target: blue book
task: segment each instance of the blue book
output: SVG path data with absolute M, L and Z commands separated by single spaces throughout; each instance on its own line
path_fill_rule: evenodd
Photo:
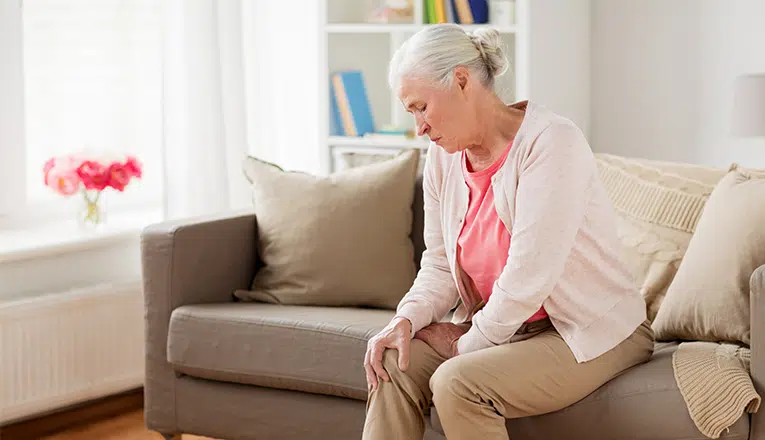
M 330 86 L 330 90 L 329 94 L 330 100 L 330 127 L 329 132 L 331 136 L 345 136 L 346 134 L 343 128 L 338 107 L 336 98 L 334 92 L 333 87 Z
M 489 13 L 488 0 L 469 0 L 470 8 L 472 12 L 473 18 L 473 23 L 478 24 L 488 23 L 489 19 Z
M 375 125 L 362 73 L 358 69 L 333 73 L 331 80 L 332 94 L 334 98 L 333 110 L 337 108 L 338 122 L 345 136 L 360 136 L 375 131 Z

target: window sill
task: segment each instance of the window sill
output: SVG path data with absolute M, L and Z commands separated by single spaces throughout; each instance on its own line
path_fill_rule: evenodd
M 81 228 L 73 221 L 53 223 L 26 228 L 17 228 L 0 231 L 0 263 L 52 256 L 71 252 L 75 252 L 109 245 L 128 239 L 140 237 L 140 233 L 146 226 L 161 221 L 162 215 L 160 209 L 148 209 L 110 215 L 105 224 L 91 230 Z

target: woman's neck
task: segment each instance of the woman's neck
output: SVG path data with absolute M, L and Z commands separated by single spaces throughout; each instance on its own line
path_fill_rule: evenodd
M 488 121 L 485 125 L 481 143 L 470 147 L 466 149 L 467 158 L 473 171 L 482 171 L 489 167 L 500 158 L 518 131 L 524 118 L 524 111 L 507 106 L 497 98 L 495 103 L 478 120 Z

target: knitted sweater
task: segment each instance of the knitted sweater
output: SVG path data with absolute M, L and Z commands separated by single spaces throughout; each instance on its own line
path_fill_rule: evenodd
M 458 237 L 467 210 L 469 192 L 461 171 L 460 155 L 448 153 L 432 144 L 426 158 L 424 178 L 425 229 L 424 236 L 426 247 L 414 285 L 397 306 L 397 314 L 412 321 L 412 334 L 431 323 L 439 321 L 456 305 L 453 322 L 472 322 L 471 329 L 458 340 L 458 353 L 466 353 L 508 342 L 522 324 L 543 306 L 552 322 L 579 362 L 590 360 L 611 349 L 630 336 L 646 318 L 645 304 L 621 256 L 621 245 L 617 236 L 615 211 L 600 180 L 594 156 L 584 136 L 572 122 L 535 103 L 526 101 L 513 106 L 526 112 L 505 163 L 491 179 L 497 214 L 510 231 L 512 239 L 505 266 L 494 286 L 490 299 L 483 308 L 473 313 L 481 299 L 466 289 L 461 269 L 455 257 Z

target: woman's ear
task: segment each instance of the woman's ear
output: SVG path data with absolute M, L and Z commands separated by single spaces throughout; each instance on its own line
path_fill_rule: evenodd
M 469 82 L 470 75 L 469 70 L 462 66 L 457 66 L 454 71 L 454 77 L 455 83 L 462 91 L 466 88 Z

